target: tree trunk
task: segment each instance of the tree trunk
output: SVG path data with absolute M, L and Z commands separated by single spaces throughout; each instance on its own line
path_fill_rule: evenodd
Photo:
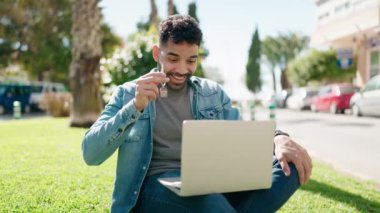
M 151 11 L 149 19 L 149 23 L 151 24 L 155 24 L 153 25 L 158 26 L 159 23 L 158 18 L 157 6 L 156 5 L 155 0 L 151 0 L 150 2 L 151 6 Z
M 273 85 L 274 93 L 278 92 L 277 91 L 276 79 L 275 72 L 275 68 L 273 65 L 272 69 L 272 73 L 271 71 L 272 75 Z
M 168 16 L 175 14 L 174 13 L 174 5 L 173 0 L 168 0 Z
M 287 73 L 287 68 L 285 68 L 285 69 L 281 71 L 281 83 L 282 89 L 290 89 L 291 87 L 291 85 L 287 77 L 286 71 Z
M 70 73 L 69 77 L 71 90 L 73 97 L 73 104 L 71 112 L 71 117 L 70 126 L 84 127 L 88 127 L 94 123 L 98 117 L 103 107 L 101 102 L 100 87 L 101 80 L 100 78 L 99 61 L 102 53 L 101 44 L 101 28 L 100 24 L 101 18 L 100 10 L 98 6 L 98 0 L 82 0 L 78 1 L 73 1 L 72 30 L 73 39 L 72 60 L 70 67 Z

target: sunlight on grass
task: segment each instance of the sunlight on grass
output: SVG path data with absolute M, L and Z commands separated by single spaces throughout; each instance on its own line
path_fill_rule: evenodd
M 111 197 L 115 167 L 115 161 L 114 157 L 98 167 L 90 167 L 84 164 L 81 154 L 81 141 L 86 129 L 68 128 L 68 119 L 46 119 L 34 119 L 23 121 L 13 121 L 0 124 L 0 144 L 2 152 L 0 156 L 0 209 L 5 212 L 12 211 L 28 212 L 32 211 L 43 212 L 56 212 L 57 210 L 65 212 L 77 210 L 85 212 L 101 212 L 108 211 Z
M 17 121 L 0 122 L 0 208 L 1 212 L 94 212 L 108 212 L 112 192 L 115 169 L 115 155 L 98 167 L 89 167 L 83 162 L 81 154 L 81 141 L 86 129 L 74 128 L 68 128 L 68 119 L 43 118 Z M 380 195 L 379 188 L 374 182 L 361 181 L 335 171 L 331 168 L 323 164 L 315 163 L 314 170 L 311 181 L 299 190 L 279 212 L 380 212 Z
M 280 212 L 380 212 L 380 187 L 375 183 L 371 181 L 365 181 L 359 180 L 346 174 L 340 173 L 334 170 L 329 166 L 320 163 L 314 162 L 313 174 L 310 181 L 305 186 L 301 187 L 289 201 L 281 210 Z

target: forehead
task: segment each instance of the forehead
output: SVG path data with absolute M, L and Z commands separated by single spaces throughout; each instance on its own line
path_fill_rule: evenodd
M 160 45 L 160 49 L 165 55 L 169 54 L 173 54 L 178 55 L 182 57 L 191 57 L 195 55 L 198 55 L 199 46 L 195 44 L 190 44 L 186 42 L 184 42 L 177 44 L 173 42 L 170 41 L 165 44 L 167 45 Z

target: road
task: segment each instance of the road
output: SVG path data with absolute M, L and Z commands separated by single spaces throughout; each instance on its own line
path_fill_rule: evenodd
M 343 115 L 334 115 L 326 113 L 315 113 L 308 111 L 295 111 L 284 109 L 276 109 L 276 122 L 277 128 L 285 131 L 292 135 L 291 137 L 308 149 L 313 158 L 319 159 L 332 165 L 337 169 L 345 171 L 362 178 L 375 180 L 380 183 L 380 118 L 375 118 L 363 117 L 357 118 L 347 114 Z M 257 115 L 257 120 L 263 120 L 268 118 L 268 111 L 264 110 L 258 110 Z

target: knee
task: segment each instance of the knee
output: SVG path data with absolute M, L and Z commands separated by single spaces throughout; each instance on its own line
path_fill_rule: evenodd
M 284 193 L 286 191 L 285 195 L 286 194 L 292 195 L 300 186 L 298 171 L 293 163 L 289 163 L 290 171 L 290 175 L 288 176 L 285 175 L 280 166 L 278 169 L 278 170 L 273 173 L 273 177 L 272 184 L 277 185 L 277 187 L 282 189 Z
M 280 168 L 273 173 L 272 186 L 270 190 L 270 191 L 272 195 L 271 197 L 277 197 L 272 202 L 271 208 L 273 212 L 277 210 L 283 206 L 286 202 L 296 191 L 300 186 L 298 173 L 296 168 L 294 164 L 290 163 L 289 165 L 291 172 L 289 176 L 285 175 L 281 168 Z

